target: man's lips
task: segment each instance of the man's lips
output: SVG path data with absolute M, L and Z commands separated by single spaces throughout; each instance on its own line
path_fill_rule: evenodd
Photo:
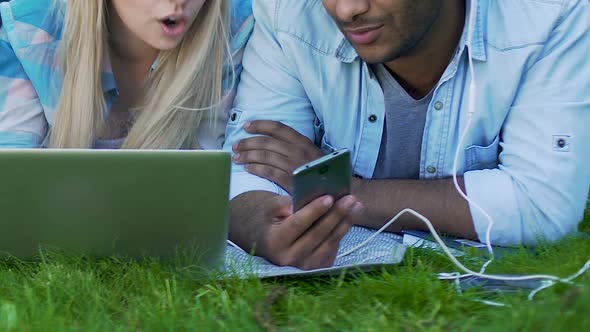
M 346 34 L 351 42 L 358 45 L 367 45 L 375 42 L 379 37 L 381 33 L 382 29 L 384 25 L 377 25 L 379 26 L 366 27 L 351 29 L 344 29 L 345 34 Z

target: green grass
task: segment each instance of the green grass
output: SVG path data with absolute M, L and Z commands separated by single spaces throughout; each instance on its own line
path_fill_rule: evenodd
M 449 261 L 439 254 L 421 250 L 410 250 L 406 256 L 404 265 L 369 273 L 327 278 L 273 280 L 269 281 L 196 279 L 179 272 L 171 265 L 164 265 L 153 262 L 137 262 L 112 259 L 89 259 L 61 254 L 48 254 L 36 262 L 22 262 L 12 259 L 0 259 L 0 331 L 90 331 L 165 330 L 302 331 L 349 330 L 370 331 L 393 330 L 409 331 L 422 330 L 442 331 L 455 330 L 512 330 L 547 331 L 563 330 L 590 331 L 590 273 L 578 279 L 579 286 L 557 286 L 540 293 L 533 302 L 527 302 L 526 293 L 489 295 L 474 290 L 460 296 L 451 283 L 437 280 L 433 274 L 443 271 L 454 271 Z M 522 250 L 491 265 L 489 272 L 502 273 L 547 273 L 565 276 L 577 271 L 590 257 L 590 239 L 572 239 L 556 245 L 542 247 L 534 253 Z M 491 307 L 476 300 L 487 299 L 505 303 L 507 307 Z M 590 231 L 590 215 L 587 214 L 582 230 Z

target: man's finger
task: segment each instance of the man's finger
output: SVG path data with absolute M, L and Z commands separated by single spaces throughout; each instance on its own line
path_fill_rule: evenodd
M 233 151 L 236 153 L 240 153 L 252 150 L 267 150 L 279 154 L 288 158 L 289 148 L 292 145 L 279 139 L 267 136 L 256 136 L 254 137 L 246 138 L 237 143 L 233 147 Z
M 289 217 L 282 223 L 280 232 L 289 235 L 289 239 L 288 244 L 291 245 L 315 223 L 333 207 L 334 203 L 334 199 L 330 196 L 323 196 L 316 199 Z
M 233 159 L 236 164 L 261 164 L 266 165 L 280 169 L 286 172 L 292 173 L 291 166 L 288 159 L 282 155 L 266 150 L 252 150 L 238 153 L 234 155 Z
M 339 200 L 329 212 L 322 216 L 320 220 L 314 224 L 304 233 L 297 240 L 293 245 L 293 250 L 299 255 L 305 256 L 310 254 L 324 242 L 334 231 L 341 223 L 346 222 L 346 218 L 357 202 L 356 198 L 349 195 Z
M 354 218 L 361 214 L 364 209 L 363 204 L 357 201 L 352 207 L 345 218 L 331 233 L 325 241 L 337 247 L 339 247 L 340 242 L 352 227 L 354 224 Z
M 363 208 L 362 203 L 358 202 L 352 207 L 345 219 L 336 226 L 325 240 L 316 247 L 313 251 L 308 254 L 302 264 L 301 268 L 308 270 L 309 269 L 327 268 L 333 266 L 336 260 L 341 241 L 351 228 L 353 224 L 351 218 L 354 214 L 359 213 Z
M 309 141 L 309 139 L 292 128 L 288 126 L 276 121 L 266 120 L 259 120 L 248 123 L 244 128 L 248 133 L 255 134 L 265 135 L 269 136 L 288 142 L 294 143 L 306 140 Z
M 290 193 L 291 187 L 291 174 L 279 168 L 263 164 L 257 164 L 254 163 L 245 165 L 245 169 L 250 173 L 271 181 L 279 185 L 284 189 Z
M 352 222 L 341 222 L 321 244 L 305 257 L 301 264 L 300 268 L 307 270 L 322 268 L 327 268 L 333 266 L 336 260 L 341 240 L 352 227 Z

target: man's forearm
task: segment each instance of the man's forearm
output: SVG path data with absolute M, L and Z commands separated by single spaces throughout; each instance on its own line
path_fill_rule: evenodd
M 380 228 L 394 216 L 404 209 L 410 208 L 423 215 L 431 221 L 437 231 L 472 239 L 477 239 L 476 233 L 468 204 L 456 191 L 452 179 L 438 180 L 367 180 L 353 179 L 353 194 L 365 205 L 366 209 L 362 219 L 357 222 L 359 225 L 376 229 Z M 417 218 L 411 215 L 405 215 L 388 228 L 388 231 L 415 230 L 427 230 L 426 225 Z M 459 184 L 464 189 L 463 178 L 459 178 Z

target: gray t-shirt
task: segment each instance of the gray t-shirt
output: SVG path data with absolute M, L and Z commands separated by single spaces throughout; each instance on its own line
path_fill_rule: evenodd
M 385 66 L 381 64 L 372 66 L 383 90 L 385 102 L 385 122 L 378 160 L 372 179 L 418 179 L 420 170 L 421 149 L 428 107 L 433 96 L 432 92 L 420 100 L 416 100 L 411 96 L 405 90 L 389 72 Z

